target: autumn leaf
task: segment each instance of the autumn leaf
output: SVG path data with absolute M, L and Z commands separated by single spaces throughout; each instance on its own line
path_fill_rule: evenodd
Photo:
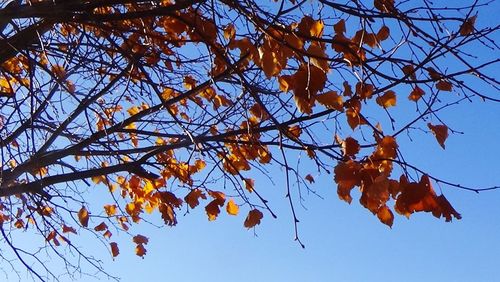
M 137 244 L 148 244 L 149 239 L 146 237 L 142 235 L 137 235 L 133 237 L 133 242 Z
M 251 193 L 254 191 L 254 180 L 249 178 L 245 178 L 244 181 L 244 185 L 247 190 Z
M 77 234 L 76 230 L 72 227 L 65 225 L 63 225 L 62 230 L 63 233 L 72 233 Z
M 227 204 L 226 206 L 226 210 L 229 215 L 237 215 L 239 211 L 239 209 L 238 205 L 235 204 L 233 199 L 230 199 Z
M 220 207 L 222 207 L 224 205 L 225 201 L 219 198 L 216 198 L 210 202 L 205 208 L 206 213 L 209 221 L 214 221 L 220 213 Z
M 190 208 L 194 208 L 199 205 L 199 198 L 206 199 L 206 195 L 199 189 L 192 189 L 184 198 L 185 202 L 189 205 Z
M 115 257 L 119 255 L 119 250 L 118 246 L 116 242 L 111 242 L 110 244 L 111 248 L 112 256 Z
M 98 231 L 103 231 L 108 229 L 108 226 L 103 222 L 100 223 L 100 224 L 94 227 L 94 230 L 100 232 Z
M 394 91 L 390 90 L 388 91 L 386 91 L 383 95 L 376 98 L 376 101 L 381 107 L 386 108 L 394 106 L 396 106 L 396 96 Z
M 106 213 L 109 217 L 114 216 L 116 213 L 117 206 L 115 205 L 106 205 L 105 204 L 104 209 Z
M 436 217 L 444 216 L 446 221 L 447 222 L 448 222 L 452 221 L 452 217 L 454 217 L 457 219 L 461 219 L 461 215 L 454 209 L 444 195 L 441 195 L 437 197 L 437 201 L 441 209 L 437 212 L 433 213 Z
M 429 128 L 435 136 L 438 142 L 443 149 L 445 149 L 445 142 L 448 137 L 448 127 L 445 125 L 433 125 L 430 123 L 427 124 Z
M 378 31 L 376 36 L 379 41 L 383 41 L 387 39 L 388 38 L 390 34 L 390 30 L 389 27 L 388 27 L 384 25 L 384 26 L 381 27 L 379 31 Z
M 334 169 L 334 179 L 338 186 L 337 191 L 339 198 L 351 204 L 352 198 L 349 192 L 356 186 L 361 185 L 361 179 L 359 173 L 361 168 L 360 164 L 352 160 L 345 162 L 339 162 Z
M 143 244 L 139 244 L 137 245 L 136 245 L 135 249 L 136 255 L 142 257 L 146 254 L 147 250 L 145 248 Z
M 474 25 L 477 18 L 477 16 L 473 16 L 464 21 L 459 30 L 460 35 L 464 36 L 468 35 L 474 31 Z
M 311 184 L 315 182 L 314 178 L 311 174 L 307 174 L 305 177 L 305 180 L 309 181 L 310 184 L 311 182 Z
M 256 209 L 252 209 L 248 214 L 244 222 L 244 226 L 247 228 L 252 228 L 261 223 L 261 219 L 263 218 L 263 213 Z
M 78 218 L 80 222 L 83 227 L 87 227 L 88 225 L 89 218 L 89 214 L 87 210 L 83 205 L 82 207 L 78 213 Z
M 417 102 L 425 93 L 420 87 L 416 86 L 415 87 L 410 94 L 408 98 L 409 100 Z
M 345 156 L 349 156 L 350 157 L 355 158 L 355 156 L 360 150 L 360 146 L 357 140 L 351 137 L 347 137 L 346 139 L 340 142 L 342 147 L 342 150 Z
M 325 93 L 317 95 L 316 100 L 322 105 L 329 109 L 334 109 L 338 111 L 343 111 L 343 101 L 342 96 L 338 95 L 336 91 L 329 91 Z
M 378 210 L 377 215 L 377 216 L 381 222 L 389 226 L 390 227 L 392 227 L 394 219 L 394 216 L 391 210 L 385 205 Z
M 452 85 L 449 81 L 441 80 L 435 84 L 437 89 L 442 91 L 446 91 L 450 92 L 452 89 Z

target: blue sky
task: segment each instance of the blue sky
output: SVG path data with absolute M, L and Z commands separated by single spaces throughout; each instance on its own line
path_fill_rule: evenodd
M 135 256 L 129 237 L 117 234 L 113 240 L 124 241 L 120 246 L 121 253 L 113 262 L 110 256 L 101 251 L 105 268 L 112 274 L 120 276 L 123 281 L 234 281 L 346 281 L 408 281 L 500 281 L 500 239 L 500 191 L 483 192 L 478 194 L 445 186 L 435 185 L 435 191 L 444 193 L 463 218 L 450 224 L 425 213 L 414 214 L 409 220 L 397 215 L 392 229 L 380 223 L 377 218 L 359 204 L 357 194 L 350 206 L 337 198 L 333 175 L 316 176 L 314 187 L 324 199 L 310 195 L 305 197 L 304 208 L 296 204 L 299 220 L 299 236 L 307 248 L 303 249 L 294 240 L 293 220 L 285 196 L 282 173 L 272 171 L 274 185 L 264 178 L 256 179 L 259 191 L 266 196 L 279 219 L 273 219 L 266 213 L 263 222 L 254 231 L 243 228 L 244 214 L 234 218 L 224 213 L 214 222 L 208 222 L 201 206 L 186 216 L 180 216 L 178 226 L 171 228 L 155 228 L 144 223 L 131 231 L 149 236 L 148 252 L 144 259 Z M 400 147 L 405 148 L 405 156 L 417 166 L 442 179 L 478 188 L 500 184 L 499 144 L 500 136 L 500 105 L 476 100 L 472 103 L 465 102 L 440 112 L 440 116 L 454 129 L 465 133 L 451 135 L 446 142 L 446 150 L 441 149 L 432 135 L 414 132 L 412 144 L 403 134 L 398 140 Z M 479 22 L 485 25 L 499 23 L 490 14 L 479 16 Z
M 134 245 L 127 234 L 114 233 L 112 240 L 119 243 L 120 255 L 113 260 L 107 246 L 99 243 L 94 239 L 78 241 L 82 251 L 102 259 L 105 270 L 125 282 L 134 281 L 236 281 L 240 282 L 269 281 L 353 281 L 457 281 L 500 281 L 500 216 L 500 190 L 477 193 L 436 185 L 434 190 L 444 194 L 463 218 L 449 224 L 426 213 L 413 214 L 410 220 L 398 215 L 391 230 L 357 202 L 360 195 L 355 193 L 351 206 L 338 199 L 332 174 L 315 175 L 316 182 L 313 187 L 323 199 L 310 195 L 305 196 L 304 207 L 296 204 L 299 226 L 299 235 L 306 248 L 302 249 L 294 239 L 293 218 L 286 200 L 283 173 L 277 167 L 271 171 L 273 183 L 262 177 L 256 179 L 257 190 L 263 194 L 279 218 L 275 220 L 266 212 L 261 225 L 249 230 L 243 227 L 245 210 L 236 218 L 223 212 L 215 222 L 208 222 L 202 205 L 185 216 L 179 211 L 179 224 L 172 228 L 166 227 L 158 228 L 145 223 L 132 227 L 131 233 L 149 236 L 148 253 L 143 259 L 134 254 Z M 467 102 L 441 111 L 440 115 L 451 128 L 465 133 L 450 136 L 446 142 L 446 150 L 442 149 L 431 134 L 415 132 L 411 143 L 403 133 L 398 140 L 406 158 L 418 167 L 442 179 L 478 188 L 500 185 L 500 149 L 497 144 L 500 139 L 500 105 L 475 99 L 473 105 Z M 481 24 L 497 24 L 498 20 L 489 15 Z M 99 281 L 85 275 L 80 281 Z M 106 188 L 98 186 L 92 188 L 104 193 Z M 157 213 L 152 220 L 161 223 Z
M 307 248 L 303 249 L 294 241 L 292 219 L 284 198 L 283 187 L 270 185 L 265 187 L 263 178 L 258 180 L 263 190 L 271 196 L 270 203 L 279 216 L 276 220 L 266 214 L 262 224 L 255 231 L 243 229 L 241 217 L 233 217 L 223 214 L 214 222 L 207 222 L 203 209 L 196 209 L 187 216 L 179 218 L 179 223 L 177 227 L 156 229 L 143 224 L 138 231 L 148 235 L 151 240 L 147 247 L 148 252 L 144 259 L 134 256 L 133 245 L 124 242 L 121 246 L 121 254 L 113 262 L 108 258 L 105 262 L 106 269 L 122 277 L 123 281 L 288 281 L 500 281 L 500 241 L 498 237 L 500 233 L 500 190 L 477 194 L 443 186 L 442 191 L 464 218 L 448 224 L 425 213 L 411 215 L 410 221 L 398 215 L 392 229 L 382 224 L 355 200 L 350 206 L 337 198 L 336 189 L 331 176 L 322 175 L 314 186 L 324 199 L 312 196 L 306 197 L 306 210 L 298 206 L 300 235 Z M 447 150 L 442 150 L 431 135 L 425 135 L 415 139 L 423 148 L 431 148 L 432 155 L 424 157 L 418 149 L 407 154 L 415 163 L 445 179 L 457 181 L 465 185 L 484 187 L 500 183 L 499 150 L 496 146 L 500 136 L 497 122 L 500 118 L 497 104 L 479 103 L 472 106 L 464 104 L 445 114 L 449 121 L 466 134 L 450 136 L 446 144 Z

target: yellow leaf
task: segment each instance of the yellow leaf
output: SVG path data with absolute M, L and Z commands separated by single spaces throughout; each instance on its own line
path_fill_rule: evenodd
M 116 210 L 117 206 L 115 205 L 105 205 L 104 208 L 105 211 L 108 216 L 110 217 L 116 214 Z
M 226 206 L 226 210 L 228 214 L 233 215 L 237 215 L 239 211 L 239 206 L 234 203 L 233 199 L 230 199 L 227 204 Z
M 80 222 L 83 227 L 87 227 L 88 225 L 89 218 L 89 214 L 87 210 L 83 205 L 82 207 L 78 213 L 78 218 Z

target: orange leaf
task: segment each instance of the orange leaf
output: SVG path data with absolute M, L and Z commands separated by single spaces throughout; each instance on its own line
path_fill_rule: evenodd
M 422 97 L 425 93 L 420 87 L 416 86 L 415 87 L 410 94 L 408 98 L 408 99 L 416 102 L 417 101 Z
M 233 24 L 228 24 L 224 29 L 224 37 L 227 39 L 233 39 L 235 35 L 235 28 Z
M 307 50 L 307 53 L 310 57 L 311 55 L 310 60 L 311 64 L 317 67 L 322 70 L 326 73 L 330 70 L 329 61 L 325 58 L 328 58 L 325 52 L 324 47 L 319 44 L 316 44 L 314 41 L 309 47 Z
M 227 204 L 226 206 L 226 210 L 228 214 L 233 215 L 237 215 L 239 211 L 239 206 L 234 203 L 233 199 L 230 199 Z
M 397 105 L 396 104 L 396 96 L 394 91 L 390 90 L 388 91 L 386 91 L 383 95 L 376 98 L 376 100 L 377 104 L 378 104 L 384 108 L 386 108 Z
M 110 217 L 116 214 L 116 210 L 117 206 L 115 205 L 105 205 L 104 208 L 105 211 L 108 216 Z
M 119 255 L 119 251 L 118 246 L 116 242 L 111 242 L 110 244 L 111 248 L 112 256 L 115 257 Z
M 343 111 L 343 101 L 342 96 L 338 95 L 336 91 L 328 91 L 327 93 L 321 94 L 316 97 L 317 101 L 324 106 L 329 109 L 334 109 L 339 111 Z
M 345 156 L 354 157 L 360 150 L 360 146 L 357 140 L 351 137 L 347 137 L 344 141 L 341 142 L 342 147 L 342 151 L 343 151 Z
M 290 127 L 289 126 L 288 131 L 292 137 L 297 138 L 299 138 L 302 132 L 302 130 L 299 125 L 295 125 Z
M 247 228 L 251 228 L 261 223 L 261 219 L 263 218 L 263 213 L 256 209 L 254 209 L 249 212 L 247 217 L 244 222 L 244 226 Z
M 445 125 L 433 125 L 429 123 L 427 124 L 429 128 L 435 136 L 438 142 L 443 149 L 445 149 L 445 144 L 444 144 L 448 136 L 448 127 Z
M 377 216 L 381 222 L 389 226 L 390 227 L 392 227 L 394 218 L 394 216 L 391 210 L 385 205 L 378 210 L 377 215 Z
M 83 205 L 82 207 L 78 213 L 78 218 L 80 222 L 83 227 L 87 227 L 88 225 L 89 218 L 89 214 L 87 210 Z
M 135 249 L 136 255 L 142 257 L 146 254 L 147 251 L 143 245 L 144 244 L 138 244 Z
M 355 186 L 359 186 L 361 183 L 361 179 L 359 173 L 361 166 L 359 163 L 350 160 L 346 162 L 339 162 L 334 169 L 334 179 L 338 186 L 337 191 L 339 198 L 351 204 L 352 198 L 349 193 Z

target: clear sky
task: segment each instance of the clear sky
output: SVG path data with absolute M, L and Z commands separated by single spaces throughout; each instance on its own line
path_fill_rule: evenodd
M 443 193 L 463 218 L 449 223 L 425 213 L 413 214 L 410 219 L 397 215 L 392 229 L 383 224 L 358 202 L 359 195 L 354 192 L 353 201 L 350 205 L 338 199 L 333 175 L 315 175 L 316 182 L 313 186 L 322 199 L 313 195 L 305 195 L 303 205 L 295 204 L 299 221 L 299 235 L 306 248 L 302 249 L 294 239 L 293 219 L 285 195 L 283 173 L 276 168 L 271 174 L 274 185 L 264 177 L 256 179 L 256 184 L 279 218 L 274 219 L 266 212 L 261 225 L 249 230 L 243 227 L 244 212 L 235 218 L 223 212 L 215 222 L 208 222 L 202 204 L 184 217 L 179 211 L 178 226 L 157 228 L 145 223 L 131 228 L 131 234 L 142 234 L 150 238 L 144 259 L 135 255 L 134 245 L 128 235 L 115 233 L 111 241 L 119 241 L 120 255 L 113 260 L 106 246 L 91 240 L 78 241 L 82 251 L 93 255 L 102 260 L 105 270 L 121 278 L 122 282 L 143 281 L 208 282 L 233 281 L 242 282 L 275 281 L 297 282 L 308 281 L 338 281 L 345 282 L 382 281 L 386 282 L 407 281 L 500 282 L 500 190 L 477 193 L 438 185 L 434 187 L 438 194 Z M 440 115 L 451 128 L 465 133 L 452 135 L 446 140 L 446 150 L 442 149 L 431 134 L 414 133 L 412 143 L 403 135 L 398 140 L 400 147 L 405 148 L 405 157 L 418 167 L 442 179 L 478 188 L 500 185 L 500 104 L 475 100 L 473 104 L 466 102 L 442 111 Z M 484 24 L 499 24 L 492 12 L 487 15 Z M 99 280 L 84 276 L 80 281 L 108 281 L 100 275 Z M 487 93 L 497 97 L 499 93 Z M 153 221 L 160 222 L 157 216 Z
M 305 209 L 296 204 L 299 220 L 299 236 L 307 248 L 303 249 L 294 240 L 293 220 L 285 196 L 283 174 L 278 171 L 271 174 L 275 185 L 263 178 L 255 180 L 279 218 L 273 220 L 268 213 L 255 231 L 243 228 L 243 215 L 232 217 L 224 213 L 214 222 L 208 222 L 202 206 L 185 216 L 180 216 L 178 226 L 171 228 L 154 228 L 144 223 L 132 231 L 149 236 L 148 252 L 144 259 L 135 256 L 129 237 L 115 235 L 114 240 L 124 241 L 120 246 L 121 254 L 113 261 L 100 245 L 96 249 L 103 259 L 105 268 L 112 274 L 120 276 L 124 282 L 135 281 L 236 281 L 240 282 L 269 281 L 387 281 L 455 281 L 500 281 L 500 191 L 476 193 L 435 185 L 437 193 L 443 192 L 463 218 L 450 224 L 425 213 L 414 214 L 409 220 L 397 215 L 392 229 L 380 223 L 377 218 L 359 204 L 356 195 L 351 206 L 338 199 L 332 174 L 317 176 L 314 186 L 323 199 L 310 195 L 305 197 Z M 441 116 L 454 129 L 466 133 L 462 135 L 451 135 L 446 142 L 446 150 L 441 149 L 431 134 L 414 135 L 413 145 L 405 138 L 398 139 L 401 147 L 413 148 L 404 155 L 414 164 L 440 178 L 475 187 L 487 187 L 500 184 L 500 125 L 500 105 L 476 100 L 473 104 L 466 102 L 441 112 Z M 479 16 L 479 23 L 496 25 L 499 21 L 490 13 Z M 93 247 L 85 246 L 87 250 L 93 251 Z M 422 154 L 424 148 L 430 153 Z M 498 93 L 487 93 L 497 97 Z M 498 52 L 490 55 L 498 57 Z
M 453 205 L 463 216 L 462 220 L 446 223 L 426 213 L 414 214 L 409 220 L 398 215 L 392 229 L 382 224 L 355 200 L 349 205 L 337 199 L 336 188 L 330 176 L 324 175 L 316 181 L 315 187 L 324 199 L 319 199 L 313 196 L 306 197 L 306 210 L 298 207 L 300 236 L 307 248 L 303 249 L 293 239 L 293 228 L 291 216 L 287 208 L 283 188 L 279 185 L 266 187 L 273 196 L 270 203 L 277 211 L 278 219 L 274 220 L 268 214 L 254 232 L 243 228 L 241 216 L 236 218 L 223 214 L 216 222 L 208 222 L 202 209 L 195 210 L 187 216 L 179 218 L 179 225 L 173 228 L 154 229 L 141 232 L 149 236 L 151 240 L 147 247 L 148 252 L 144 259 L 134 256 L 132 244 L 122 244 L 121 253 L 113 262 L 106 262 L 106 269 L 121 276 L 123 281 L 291 281 L 465 281 L 500 281 L 500 239 L 500 191 L 485 192 L 480 194 L 444 187 L 442 191 Z M 465 185 L 482 187 L 500 183 L 499 147 L 500 131 L 497 123 L 500 119 L 499 105 L 485 103 L 477 106 L 464 105 L 450 111 L 449 117 L 455 119 L 451 122 L 467 134 L 450 136 L 444 152 L 430 135 L 416 140 L 424 147 L 435 147 L 433 156 L 421 156 L 417 150 L 410 156 L 416 163 L 445 179 L 455 180 Z

